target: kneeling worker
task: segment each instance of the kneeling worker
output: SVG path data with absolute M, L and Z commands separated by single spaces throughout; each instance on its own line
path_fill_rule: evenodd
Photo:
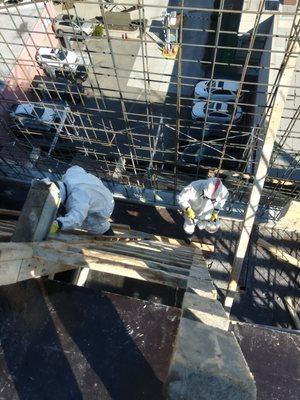
M 60 230 L 65 231 L 77 228 L 85 229 L 94 234 L 111 235 L 115 235 L 110 226 L 109 220 L 114 208 L 114 200 L 111 192 L 107 189 L 99 178 L 87 172 L 82 168 L 78 166 L 71 166 L 63 176 L 61 181 L 57 182 L 60 192 L 61 201 L 65 207 L 66 212 L 65 216 L 56 218 L 51 227 L 50 233 L 55 233 Z
M 184 222 L 183 229 L 190 238 L 193 234 L 197 225 L 200 230 L 204 229 L 210 233 L 214 233 L 220 228 L 220 223 L 217 212 L 223 208 L 228 197 L 229 193 L 228 191 L 219 178 L 211 178 L 204 180 L 200 180 L 194 181 L 184 188 L 177 197 L 178 204 L 184 213 Z

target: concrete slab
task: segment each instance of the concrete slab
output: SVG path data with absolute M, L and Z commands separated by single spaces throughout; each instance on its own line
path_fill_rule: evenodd
M 198 321 L 210 326 L 227 331 L 229 327 L 229 320 L 220 302 L 219 301 L 199 296 L 199 295 L 187 292 L 184 296 L 182 307 L 184 317 Z
M 172 362 L 168 384 L 167 398 L 174 400 L 193 400 L 197 399 L 206 400 L 252 400 L 256 399 L 256 389 L 253 377 L 249 370 L 238 344 L 232 333 L 222 331 L 205 325 L 200 323 L 182 318 L 180 323 L 175 352 Z
M 15 400 L 51 399 L 124 400 L 145 400 L 162 399 L 162 387 L 166 379 L 180 312 L 178 309 L 120 296 L 78 287 L 55 281 L 31 280 L 21 283 L 0 288 L 0 323 L 1 327 L 0 378 L 1 398 Z
M 246 360 L 253 373 L 257 386 L 257 400 L 268 400 L 272 399 L 281 400 L 299 400 L 299 382 L 300 360 L 299 355 L 300 339 L 300 335 L 292 332 L 285 332 L 270 328 L 256 325 L 246 324 L 236 324 L 233 329 Z

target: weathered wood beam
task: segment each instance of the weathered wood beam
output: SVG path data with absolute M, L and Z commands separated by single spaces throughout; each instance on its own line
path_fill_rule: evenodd
M 112 255 L 105 253 L 100 256 L 99 251 L 86 250 L 82 250 L 82 254 L 71 251 L 64 251 L 49 249 L 47 247 L 39 245 L 34 247 L 33 259 L 37 259 L 39 262 L 38 269 L 32 272 L 34 276 L 41 274 L 44 275 L 55 272 L 84 267 L 101 272 L 128 277 L 162 284 L 164 285 L 182 288 L 186 288 L 187 277 L 180 274 L 167 272 L 161 269 L 151 267 L 144 262 L 138 260 L 134 261 L 130 258 L 123 259 L 118 256 L 112 257 Z
M 286 262 L 291 265 L 296 266 L 294 267 L 300 268 L 300 261 L 298 260 L 294 257 L 290 255 L 286 252 L 277 248 L 276 246 L 270 244 L 264 240 L 262 239 L 258 239 L 257 244 L 266 249 L 273 255 L 282 261 Z
M 293 304 L 292 298 L 288 296 L 287 296 L 283 298 L 284 302 L 291 317 L 297 330 L 300 330 L 300 320 L 298 316 L 297 312 Z
M 19 278 L 20 272 L 23 268 L 28 268 L 28 265 L 32 262 L 33 250 L 32 245 L 28 244 L 20 243 L 0 243 L 0 285 L 4 285 L 13 283 L 17 282 Z
M 177 267 L 183 271 L 185 269 L 190 267 L 192 261 L 192 257 L 189 259 L 185 259 L 174 256 L 165 252 L 158 253 L 156 256 L 148 253 L 145 251 L 139 251 L 137 247 L 133 249 L 115 246 L 110 247 L 95 245 L 89 245 L 88 248 L 91 249 L 103 250 L 109 253 L 117 254 L 127 256 L 133 256 L 138 257 L 143 260 L 146 260 L 156 262 L 160 264 L 164 264 L 171 265 Z
M 32 183 L 24 205 L 15 228 L 12 238 L 12 242 L 24 242 L 43 241 L 47 236 L 60 203 L 59 190 L 55 184 L 51 183 L 48 184 L 39 180 L 34 180 Z
M 165 237 L 166 236 L 153 235 L 155 239 L 156 240 L 161 242 L 170 244 L 183 246 L 187 247 L 196 248 L 200 250 L 210 252 L 214 252 L 214 245 L 206 244 L 205 243 L 193 242 L 189 245 L 183 240 Z
M 21 211 L 6 209 L 0 208 L 0 215 L 8 216 L 12 216 L 19 217 L 19 216 L 21 213 Z

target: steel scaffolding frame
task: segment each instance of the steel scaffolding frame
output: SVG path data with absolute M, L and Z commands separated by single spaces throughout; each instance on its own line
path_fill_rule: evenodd
M 42 173 L 52 170 L 59 176 L 70 164 L 77 163 L 110 181 L 155 190 L 166 189 L 172 191 L 175 205 L 177 191 L 191 180 L 215 175 L 225 179 L 231 193 L 231 202 L 228 207 L 236 200 L 247 204 L 258 161 L 258 157 L 265 130 L 264 122 L 272 107 L 272 97 L 276 88 L 276 81 L 257 81 L 259 71 L 280 75 L 282 71 L 280 65 L 263 65 L 253 61 L 253 56 L 272 55 L 284 56 L 285 49 L 261 48 L 257 40 L 274 37 L 289 41 L 290 33 L 260 33 L 261 18 L 287 17 L 296 18 L 299 14 L 299 3 L 294 12 L 282 10 L 266 10 L 266 1 L 260 0 L 258 10 L 242 10 L 242 4 L 225 0 L 211 2 L 213 7 L 196 6 L 188 0 L 155 1 L 151 4 L 143 0 L 113 2 L 128 7 L 136 6 L 139 24 L 139 37 L 127 41 L 111 36 L 106 19 L 106 1 L 85 1 L 86 6 L 93 6 L 98 15 L 102 17 L 105 36 L 94 38 L 95 46 L 99 46 L 101 55 L 100 61 L 94 61 L 99 51 L 84 47 L 85 43 L 77 38 L 72 43 L 89 71 L 89 77 L 84 84 L 85 93 L 70 93 L 69 104 L 77 122 L 65 125 L 74 132 L 59 134 L 54 145 L 45 151 L 48 141 L 43 142 L 42 149 L 36 152 L 36 137 L 25 131 L 23 140 L 17 139 L 11 129 L 8 114 L 10 105 L 16 101 L 26 101 L 38 104 L 45 101 L 32 85 L 32 80 L 26 71 L 29 65 L 36 69 L 37 75 L 44 76 L 32 54 L 38 46 L 35 35 L 44 35 L 52 47 L 70 46 L 65 37 L 56 45 L 55 34 L 48 29 L 49 19 L 53 17 L 49 11 L 43 16 L 40 8 L 48 10 L 50 2 L 37 1 L 15 5 L 4 3 L 0 6 L 0 15 L 6 15 L 8 24 L 0 28 L 0 46 L 6 46 L 10 53 L 0 57 L 0 64 L 11 71 L 17 64 L 24 76 L 10 76 L 10 85 L 15 84 L 14 96 L 0 95 L 2 100 L 0 110 L 3 148 L 0 154 L 0 172 L 15 174 L 14 167 L 28 165 Z M 193 124 L 190 117 L 192 103 L 191 94 L 197 81 L 218 79 L 222 70 L 226 71 L 221 78 L 229 81 L 233 79 L 239 82 L 238 96 L 231 103 L 233 110 L 230 120 L 222 125 L 208 121 L 208 106 L 203 123 Z M 158 56 L 151 51 L 153 40 L 149 33 L 153 26 L 147 19 L 149 9 L 160 10 L 164 8 L 177 11 L 182 18 L 179 34 L 180 49 L 172 70 L 168 72 L 151 70 L 151 62 L 161 63 L 164 56 Z M 265 207 L 281 207 L 290 198 L 299 199 L 299 181 L 293 177 L 293 172 L 300 162 L 298 152 L 284 170 L 283 177 L 267 176 L 262 196 Z M 240 18 L 242 14 L 253 16 L 253 28 L 243 36 L 249 40 L 247 46 L 225 45 L 226 39 L 235 38 L 240 34 L 238 29 L 225 30 L 223 22 L 229 16 Z M 294 136 L 300 140 L 296 125 L 300 109 L 297 105 L 285 109 L 293 115 L 289 118 L 288 127 L 278 137 L 278 146 L 274 151 L 271 168 L 279 168 L 277 157 L 289 138 Z M 181 156 L 190 144 L 197 144 L 205 156 L 193 166 L 182 165 Z M 14 50 L 16 41 L 9 33 L 17 33 L 19 45 L 27 49 L 29 57 L 20 59 Z M 186 21 L 201 22 L 204 15 L 210 19 L 209 28 L 188 27 Z M 33 32 L 27 29 L 28 17 L 42 22 L 40 30 Z M 233 121 L 238 106 L 246 110 L 242 123 L 237 124 Z M 169 88 L 160 96 L 152 86 L 165 81 Z M 191 43 L 190 36 L 196 33 L 206 35 L 201 43 Z M 243 61 L 220 59 L 223 50 L 233 57 L 237 54 Z M 127 60 L 141 60 L 141 70 L 126 64 Z M 67 6 L 63 13 L 80 17 L 76 8 L 71 9 Z M 298 85 L 280 86 L 295 91 L 295 104 L 299 96 L 297 92 Z M 24 5 L 32 4 L 36 12 L 34 16 L 28 14 Z M 129 79 L 135 82 L 142 81 L 142 89 L 128 84 Z M 265 95 L 266 102 L 257 103 L 258 94 Z M 163 26 L 156 24 L 157 39 L 163 30 Z M 205 58 L 197 59 L 192 55 L 199 50 Z M 210 83 L 207 104 L 211 103 L 211 87 Z M 206 134 L 218 130 L 219 137 Z M 80 104 L 75 104 L 75 95 L 80 96 Z M 23 89 L 25 75 L 29 89 Z M 61 99 L 62 95 L 55 86 L 57 98 Z M 22 33 L 17 23 L 16 19 L 22 22 Z M 66 0 L 61 3 L 66 6 L 70 2 Z M 198 76 L 197 66 L 203 72 Z M 18 167 L 18 175 L 23 176 Z M 135 50 L 139 44 L 140 52 Z M 298 34 L 293 40 L 299 39 Z

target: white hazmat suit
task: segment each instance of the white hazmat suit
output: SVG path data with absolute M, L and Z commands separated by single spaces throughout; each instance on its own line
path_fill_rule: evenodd
M 218 220 L 214 222 L 211 221 L 213 211 L 222 210 L 229 195 L 228 191 L 219 178 L 208 178 L 210 179 L 193 181 L 181 191 L 177 198 L 178 203 L 181 209 L 185 212 L 188 208 L 192 209 L 195 215 L 195 219 L 190 219 L 185 214 L 184 229 L 189 236 L 193 234 L 197 225 L 199 229 L 206 229 L 208 232 L 213 233 L 218 230 L 220 223 Z
M 114 200 L 111 192 L 107 189 L 99 178 L 87 172 L 82 168 L 78 166 L 73 166 L 67 170 L 59 184 L 61 199 L 65 206 L 66 210 L 66 216 L 57 218 L 61 226 L 61 230 L 70 230 L 76 228 L 82 228 L 96 234 L 102 234 L 110 229 L 110 224 L 109 220 L 114 208 Z

